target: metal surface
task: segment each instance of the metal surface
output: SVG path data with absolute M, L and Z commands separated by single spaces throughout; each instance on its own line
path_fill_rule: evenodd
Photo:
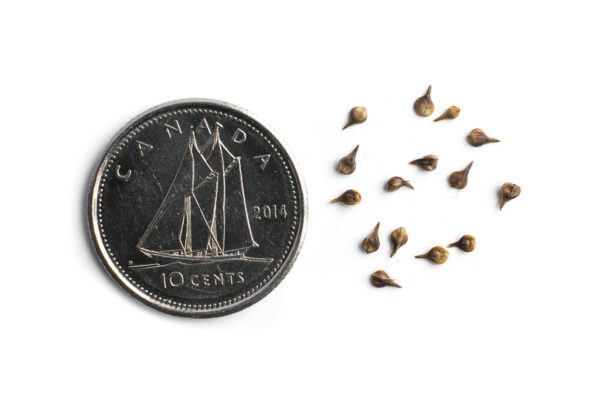
M 110 275 L 134 297 L 159 310 L 173 314 L 194 317 L 212 317 L 235 312 L 261 299 L 279 283 L 290 269 L 301 247 L 307 211 L 303 184 L 289 152 L 266 125 L 241 108 L 220 101 L 193 99 L 168 103 L 149 110 L 136 118 L 120 131 L 102 158 L 90 184 L 88 221 L 92 240 L 99 256 Z

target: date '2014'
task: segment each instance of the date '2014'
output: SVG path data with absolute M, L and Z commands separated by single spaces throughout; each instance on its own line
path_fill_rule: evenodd
M 252 217 L 256 219 L 283 219 L 287 218 L 288 213 L 287 212 L 285 204 L 277 205 L 272 205 L 254 206 L 252 210 Z

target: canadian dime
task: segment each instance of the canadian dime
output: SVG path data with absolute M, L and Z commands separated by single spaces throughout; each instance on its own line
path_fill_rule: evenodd
M 159 310 L 173 314 L 195 317 L 213 317 L 237 311 L 261 299 L 279 283 L 290 269 L 301 247 L 307 212 L 307 206 L 302 181 L 288 150 L 265 124 L 241 108 L 219 101 L 194 99 L 168 103 L 149 110 L 136 118 L 120 131 L 102 158 L 90 184 L 88 217 L 92 241 L 103 264 L 114 279 L 139 300 Z

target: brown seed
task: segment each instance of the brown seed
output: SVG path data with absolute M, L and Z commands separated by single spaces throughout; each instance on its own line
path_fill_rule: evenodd
M 434 155 L 427 155 L 422 158 L 411 161 L 409 164 L 416 165 L 422 169 L 428 171 L 432 171 L 436 169 L 438 162 L 438 157 Z
M 500 193 L 500 203 L 499 208 L 501 211 L 505 203 L 519 196 L 521 192 L 521 188 L 517 185 L 509 182 L 506 182 L 502 187 Z
M 395 177 L 390 178 L 387 182 L 385 188 L 386 190 L 391 192 L 396 190 L 404 186 L 414 189 L 415 188 L 411 185 L 409 181 L 403 179 L 403 178 L 395 176 Z
M 370 253 L 374 252 L 378 250 L 380 246 L 380 242 L 378 234 L 380 223 L 378 222 L 376 226 L 372 232 L 362 241 L 362 248 L 366 253 Z
M 485 134 L 483 130 L 477 128 L 473 129 L 467 137 L 467 141 L 474 147 L 478 147 L 488 143 L 493 143 L 500 142 L 500 139 L 492 138 Z
M 476 241 L 474 236 L 470 235 L 463 235 L 457 242 L 449 244 L 447 247 L 457 247 L 462 250 L 466 252 L 470 252 L 474 250 L 476 246 Z
M 460 112 L 460 108 L 455 106 L 451 106 L 441 115 L 438 118 L 434 119 L 434 123 L 435 122 L 446 119 L 455 119 L 459 116 Z
M 355 171 L 356 167 L 356 160 L 355 162 L 357 152 L 359 148 L 358 144 L 351 153 L 341 159 L 338 163 L 338 168 L 339 172 L 347 175 L 351 174 Z
M 426 258 L 435 263 L 436 264 L 442 264 L 446 262 L 448 258 L 448 251 L 444 248 L 440 246 L 436 246 L 431 249 L 426 253 L 419 255 L 415 256 L 415 258 Z
M 355 190 L 351 189 L 346 191 L 343 194 L 336 198 L 331 201 L 330 203 L 335 203 L 340 202 L 347 205 L 355 205 L 360 203 L 361 201 L 361 196 L 359 192 Z
M 473 164 L 473 160 L 465 169 L 458 171 L 454 172 L 449 176 L 448 181 L 450 186 L 457 189 L 462 189 L 466 187 L 468 182 L 468 175 Z
M 390 277 L 386 272 L 382 270 L 378 270 L 371 274 L 370 279 L 371 284 L 376 287 L 380 288 L 386 286 L 391 286 L 401 288 L 401 286 L 395 282 L 395 280 Z
M 427 90 L 426 94 L 416 100 L 413 107 L 416 114 L 420 116 L 426 117 L 431 115 L 434 110 L 434 105 L 432 101 L 430 96 L 431 92 L 431 84 Z
M 401 247 L 407 242 L 408 238 L 406 230 L 404 227 L 400 227 L 395 230 L 390 234 L 390 238 L 392 243 L 392 251 L 390 257 L 393 257 L 399 248 Z
M 362 123 L 366 121 L 367 119 L 367 111 L 365 107 L 359 106 L 357 106 L 352 108 L 350 112 L 348 121 L 344 127 L 342 128 L 345 129 L 355 124 Z

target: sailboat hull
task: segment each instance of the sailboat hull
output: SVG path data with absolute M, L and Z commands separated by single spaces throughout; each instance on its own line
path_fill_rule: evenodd
M 227 253 L 219 255 L 203 256 L 172 254 L 161 252 L 155 252 L 146 250 L 144 253 L 160 264 L 164 263 L 179 262 L 193 264 L 199 264 L 212 263 L 222 261 L 234 261 L 238 260 L 243 262 L 246 261 L 251 261 L 258 262 L 263 261 L 268 264 L 273 260 L 269 258 L 264 258 L 248 257 L 238 252 L 227 254 Z

